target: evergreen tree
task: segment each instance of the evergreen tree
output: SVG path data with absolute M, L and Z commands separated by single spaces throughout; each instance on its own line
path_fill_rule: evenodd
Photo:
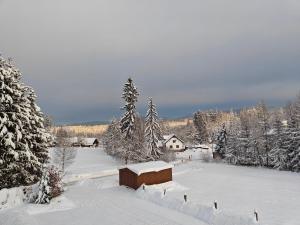
M 52 166 L 48 168 L 44 166 L 43 174 L 38 187 L 38 192 L 35 201 L 36 204 L 48 204 L 52 198 L 59 196 L 63 191 L 62 182 L 61 176 L 59 171 L 53 166 Z
M 146 116 L 146 120 L 145 127 L 146 125 L 145 132 L 145 139 L 146 141 L 149 154 L 153 159 L 158 159 L 161 154 L 162 154 L 157 145 L 159 140 L 161 136 L 161 131 L 158 120 L 158 114 L 156 108 L 156 107 L 153 103 L 152 98 L 150 98 L 148 104 L 148 110 Z
M 122 148 L 122 134 L 120 128 L 120 122 L 115 119 L 113 119 L 111 123 L 108 127 L 108 128 L 104 134 L 103 139 L 104 148 L 106 152 L 110 155 L 120 158 L 122 158 L 126 156 L 121 153 L 125 153 L 124 152 Z
M 225 154 L 225 159 L 228 163 L 233 164 L 238 164 L 238 147 L 239 143 L 238 138 L 240 130 L 240 119 L 237 117 L 231 117 L 231 119 L 230 119 L 227 131 L 227 146 Z
M 262 152 L 264 164 L 268 167 L 270 166 L 269 154 L 271 149 L 270 126 L 270 116 L 267 107 L 264 102 L 265 101 L 261 101 L 257 107 L 257 108 L 258 130 L 259 136 L 256 141 L 257 141 L 259 146 L 258 147 L 261 151 Z
M 135 154 L 137 149 L 135 149 L 136 145 L 135 139 L 136 123 L 136 116 L 137 118 L 136 109 L 136 104 L 138 96 L 138 93 L 136 87 L 135 87 L 131 78 L 129 78 L 127 82 L 125 84 L 123 90 L 122 98 L 123 98 L 125 102 L 125 106 L 122 109 L 126 111 L 120 121 L 120 127 L 125 143 L 125 160 L 126 164 L 129 158 L 135 158 Z
M 39 187 L 38 194 L 37 198 L 35 202 L 37 204 L 43 204 L 50 203 L 51 197 L 50 177 L 50 175 L 49 171 L 47 167 L 44 167 L 42 177 L 39 183 Z
M 202 144 L 208 141 L 208 134 L 206 122 L 204 118 L 205 117 L 204 113 L 199 111 L 194 114 L 194 116 L 193 120 L 196 131 L 195 137 L 196 141 L 200 144 Z
M 38 181 L 42 174 L 42 166 L 48 159 L 48 152 L 47 148 L 50 144 L 51 140 L 51 136 L 45 129 L 43 115 L 35 102 L 36 96 L 32 88 L 24 85 L 21 81 L 21 74 L 19 70 L 14 67 L 11 63 L 0 57 L 0 189 L 13 187 L 23 185 L 28 185 Z
M 222 126 L 222 127 L 217 136 L 216 145 L 216 147 L 215 151 L 219 153 L 222 157 L 225 157 L 226 150 L 227 144 L 227 132 L 225 122 Z
M 289 149 L 289 158 L 291 159 L 290 166 L 291 170 L 297 172 L 299 172 L 300 170 L 300 94 L 299 94 L 293 106 L 293 112 L 294 126 L 291 132 L 291 136 L 292 142 Z
M 286 167 L 286 149 L 284 149 L 284 144 L 283 146 L 285 131 L 282 122 L 278 114 L 276 114 L 274 123 L 273 128 L 274 129 L 273 142 L 272 148 L 269 155 L 272 162 L 273 167 L 280 170 L 284 170 Z
M 135 87 L 131 78 L 130 77 L 126 83 L 125 83 L 122 96 L 125 102 L 125 107 L 124 105 L 123 110 L 125 110 L 125 112 L 120 122 L 121 124 L 121 131 L 124 135 L 125 139 L 132 139 L 135 128 L 136 110 L 136 104 L 138 96 L 138 93 L 136 87 Z

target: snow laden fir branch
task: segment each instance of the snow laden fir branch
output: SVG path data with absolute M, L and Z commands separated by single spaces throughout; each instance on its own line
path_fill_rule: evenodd
M 21 81 L 21 74 L 19 70 L 8 61 L 0 57 L 0 143 L 0 189 L 32 184 L 38 181 L 42 174 L 42 165 L 48 161 L 48 152 L 47 148 L 50 144 L 52 139 L 51 136 L 44 127 L 44 123 L 43 114 L 40 109 L 36 104 L 36 96 L 34 90 L 30 87 L 24 85 Z

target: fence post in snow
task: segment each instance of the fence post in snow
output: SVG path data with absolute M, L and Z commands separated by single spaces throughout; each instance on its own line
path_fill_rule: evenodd
M 143 185 L 143 189 L 145 192 L 145 185 Z
M 258 222 L 258 213 L 255 209 L 254 212 L 256 222 Z
M 164 195 L 166 195 L 166 189 L 164 189 Z
M 214 203 L 214 207 L 217 211 L 218 207 L 217 202 L 215 199 Z
M 187 194 L 184 194 L 184 201 L 187 202 Z

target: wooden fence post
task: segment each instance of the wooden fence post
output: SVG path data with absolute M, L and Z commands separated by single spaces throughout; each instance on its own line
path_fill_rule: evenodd
M 214 203 L 214 207 L 217 211 L 218 207 L 217 202 L 215 199 Z
M 256 222 L 258 222 L 258 213 L 255 209 L 254 212 Z

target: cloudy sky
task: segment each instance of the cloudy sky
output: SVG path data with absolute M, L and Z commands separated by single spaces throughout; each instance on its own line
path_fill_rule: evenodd
M 139 110 L 143 113 L 148 97 L 152 96 L 159 108 L 160 117 L 177 117 L 189 115 L 196 109 L 213 108 L 234 108 L 252 104 L 264 98 L 269 104 L 277 105 L 294 98 L 300 89 L 300 0 L 132 0 L 0 0 L 0 51 L 4 57 L 13 57 L 15 64 L 22 70 L 24 82 L 34 88 L 38 95 L 39 104 L 45 112 L 53 116 L 57 122 L 74 122 L 108 120 L 120 114 L 122 85 L 130 75 L 140 91 Z

